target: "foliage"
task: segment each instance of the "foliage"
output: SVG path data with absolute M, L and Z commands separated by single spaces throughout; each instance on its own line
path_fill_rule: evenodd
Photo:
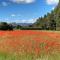
M 13 26 L 12 25 L 5 22 L 0 22 L 0 30 L 13 30 Z
M 34 22 L 33 27 L 40 27 L 45 30 L 60 30 L 60 1 L 57 7 L 56 5 L 56 8 L 52 11 L 51 12 L 46 14 L 46 15 L 43 16 L 45 17 L 39 17 L 35 23 Z
M 22 29 L 22 26 L 18 25 L 14 28 L 17 29 Z

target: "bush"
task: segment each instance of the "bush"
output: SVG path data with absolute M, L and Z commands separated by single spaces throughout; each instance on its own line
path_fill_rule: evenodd
M 9 23 L 3 22 L 1 22 L 0 25 L 0 30 L 13 30 L 13 26 L 8 24 Z

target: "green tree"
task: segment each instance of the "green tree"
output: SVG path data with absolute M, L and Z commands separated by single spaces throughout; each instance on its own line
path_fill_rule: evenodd
M 9 23 L 4 22 L 0 22 L 0 30 L 13 30 L 13 29 L 12 25 L 7 24 Z

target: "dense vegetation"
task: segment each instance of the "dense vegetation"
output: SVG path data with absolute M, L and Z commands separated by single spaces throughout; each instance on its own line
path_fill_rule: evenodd
M 12 25 L 5 22 L 0 22 L 0 30 L 13 30 L 13 26 Z
M 52 11 L 50 12 L 52 13 L 47 13 L 47 14 L 43 16 L 45 17 L 42 17 L 38 18 L 36 22 L 31 26 L 35 27 L 39 27 L 44 30 L 60 30 L 60 1 L 57 7 L 56 5 L 56 8 Z

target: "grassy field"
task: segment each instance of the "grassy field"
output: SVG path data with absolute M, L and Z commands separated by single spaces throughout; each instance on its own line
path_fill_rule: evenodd
M 36 31 L 32 30 L 33 31 L 29 30 L 19 30 L 21 31 L 18 30 L 16 31 L 0 31 L 0 60 L 60 60 L 60 32 L 58 31 L 44 31 L 34 30 Z

